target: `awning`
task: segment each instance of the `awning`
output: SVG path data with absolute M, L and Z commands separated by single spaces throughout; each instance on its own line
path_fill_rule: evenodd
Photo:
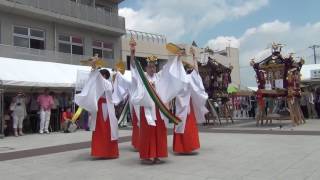
M 86 66 L 74 65 L 58 63 L 38 61 L 15 59 L 10 58 L 0 57 L 0 79 L 4 86 L 8 86 L 15 87 L 13 86 L 26 87 L 39 87 L 62 88 L 74 88 L 79 81 L 85 81 L 90 72 L 91 67 Z M 124 78 L 131 79 L 131 71 L 125 71 Z M 107 68 L 111 74 L 111 69 Z
M 37 61 L 16 59 L 0 57 L 0 79 L 4 86 L 10 86 L 33 87 L 74 87 L 76 82 L 77 74 L 77 70 L 86 71 L 90 71 L 90 67 L 85 66 L 64 64 L 58 63 Z

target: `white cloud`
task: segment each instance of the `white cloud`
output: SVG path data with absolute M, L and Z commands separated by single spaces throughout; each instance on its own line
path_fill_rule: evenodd
M 159 34 L 159 33 L 167 35 L 171 37 L 175 37 L 174 40 L 176 40 L 180 38 L 185 32 L 181 27 L 183 27 L 183 19 L 179 18 L 176 18 L 172 19 L 168 17 L 159 15 L 152 18 L 151 19 L 148 13 L 150 12 L 144 12 L 143 10 L 137 11 L 134 10 L 130 8 L 122 8 L 118 10 L 120 15 L 125 17 L 126 19 L 126 28 L 129 29 L 136 30 L 144 32 L 149 32 Z M 181 31 L 176 31 L 178 29 Z
M 264 23 L 257 27 L 253 27 L 246 30 L 244 34 L 238 39 L 241 41 L 243 41 L 252 36 L 255 34 L 274 34 L 287 32 L 290 30 L 291 26 L 290 22 L 281 22 L 278 20 L 274 20 L 276 21 Z
M 168 41 L 180 42 L 184 39 L 197 39 L 198 36 L 207 29 L 212 29 L 218 24 L 224 21 L 229 21 L 246 16 L 268 5 L 268 0 L 183 0 L 163 0 L 159 1 L 141 0 L 136 0 L 141 6 L 136 10 L 129 8 L 120 8 L 118 13 L 126 18 L 126 27 L 130 29 L 148 32 L 163 34 L 167 36 Z M 298 56 L 306 57 L 307 63 L 311 61 L 309 57 L 312 53 L 308 47 L 313 44 L 320 44 L 320 22 L 312 23 L 308 23 L 304 25 L 294 25 L 290 22 L 285 22 L 278 20 L 264 23 L 255 27 L 248 28 L 240 37 L 228 36 L 220 36 L 207 41 L 207 45 L 214 49 L 222 49 L 229 45 L 232 47 L 240 47 L 240 67 L 246 67 L 240 70 L 245 73 L 241 77 L 252 77 L 251 79 L 247 78 L 243 79 L 244 84 L 255 86 L 254 76 L 247 73 L 252 73 L 252 69 L 249 65 L 249 60 L 254 57 L 258 58 L 264 56 L 263 51 L 270 46 L 272 42 L 279 42 L 287 45 L 284 49 L 288 52 L 296 52 Z
M 319 43 L 320 39 L 318 35 L 320 32 L 320 23 L 308 24 L 301 26 L 292 26 L 290 22 L 282 22 L 278 20 L 274 20 L 276 21 L 261 24 L 260 26 L 247 30 L 239 39 L 241 45 L 240 52 L 240 63 L 242 66 L 246 66 L 251 58 L 259 57 L 259 53 L 265 49 L 270 47 L 272 42 L 277 42 L 281 43 L 285 45 L 284 49 L 284 53 L 288 53 L 292 52 L 296 53 L 296 56 L 302 56 L 307 59 L 310 54 L 310 50 L 309 52 L 308 46 L 314 43 Z
M 137 11 L 130 8 L 119 8 L 119 15 L 126 17 L 126 27 L 129 29 L 163 34 L 167 36 L 170 41 L 181 41 L 186 36 L 191 36 L 195 39 L 205 29 L 211 28 L 223 21 L 245 16 L 255 11 L 268 4 L 268 0 L 201 0 L 197 1 L 191 0 L 184 0 L 183 3 L 179 0 L 163 0 L 159 1 L 141 0 L 136 0 L 142 5 Z
M 220 36 L 216 38 L 208 41 L 207 46 L 212 49 L 215 50 L 222 50 L 229 46 L 231 47 L 238 48 L 240 47 L 240 42 L 236 37 L 230 36 Z
M 258 28 L 258 32 L 271 33 L 280 33 L 285 32 L 290 30 L 290 22 L 283 22 L 285 23 L 278 21 L 280 20 L 276 20 L 274 21 L 269 23 L 265 23 L 259 26 L 261 27 Z
M 239 38 L 232 37 L 232 41 L 239 43 L 240 49 L 240 65 L 242 68 L 241 70 L 242 84 L 251 86 L 255 86 L 255 79 L 254 79 L 252 67 L 249 66 L 250 59 L 255 58 L 259 60 L 262 58 L 267 56 L 268 50 L 270 54 L 271 53 L 269 49 L 272 42 L 278 42 L 284 44 L 283 53 L 285 55 L 289 53 L 294 52 L 296 57 L 303 57 L 306 61 L 307 64 L 313 62 L 312 50 L 307 47 L 313 44 L 320 44 L 320 38 L 319 36 L 320 32 L 320 21 L 313 24 L 308 23 L 308 24 L 300 26 L 292 26 L 290 22 L 282 22 L 278 20 L 274 20 L 276 21 L 264 23 L 256 27 L 249 28 Z M 226 43 L 228 38 L 222 36 L 209 40 L 207 44 L 214 49 L 220 48 L 224 49 L 227 45 Z M 221 46 L 221 44 L 225 44 L 225 46 Z M 225 43 L 219 43 L 217 42 L 224 42 Z

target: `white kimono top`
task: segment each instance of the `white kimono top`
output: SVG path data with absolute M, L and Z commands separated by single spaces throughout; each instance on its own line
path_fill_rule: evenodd
M 188 79 L 188 84 L 184 89 L 176 98 L 176 115 L 183 121 L 177 125 L 175 129 L 176 134 L 177 133 L 184 133 L 186 121 L 187 117 L 190 112 L 190 107 L 193 106 L 194 111 L 197 122 L 197 123 L 201 123 L 205 122 L 205 115 L 208 111 L 206 107 L 206 102 L 208 98 L 208 96 L 204 88 L 201 77 L 197 71 L 193 70 L 192 73 L 187 75 Z M 190 103 L 190 100 L 192 100 L 192 103 Z
M 105 121 L 109 118 L 110 123 L 111 135 L 111 140 L 118 140 L 118 128 L 117 119 L 115 115 L 115 111 L 114 106 L 112 99 L 112 95 L 113 87 L 111 81 L 107 80 L 100 74 L 99 70 L 95 70 L 90 74 L 89 78 L 84 87 L 81 93 L 75 95 L 75 102 L 78 106 L 83 108 L 90 112 L 92 117 L 89 123 L 90 130 L 95 131 L 96 124 L 96 120 L 98 108 L 98 101 L 100 97 L 106 98 L 106 103 L 102 104 L 103 117 Z
M 132 82 L 132 78 L 126 78 L 119 72 L 117 72 L 116 75 L 114 82 L 114 90 L 112 96 L 113 102 L 114 104 L 118 104 L 129 96 L 129 98 L 130 112 L 134 112 L 132 111 L 134 110 L 137 116 L 138 120 L 138 125 L 139 127 L 140 117 L 140 110 L 139 106 L 133 105 L 131 102 L 131 97 L 135 87 L 133 87 Z M 130 114 L 133 115 L 132 113 Z
M 158 72 L 152 77 L 147 76 L 148 80 L 152 82 L 155 86 L 155 89 L 160 99 L 165 103 L 169 103 L 179 92 L 183 90 L 187 83 L 187 77 L 182 62 L 176 57 L 172 58 L 174 59 L 168 60 L 167 64 L 163 67 L 162 71 Z M 131 87 L 133 91 L 130 98 L 132 103 L 136 106 L 143 106 L 148 125 L 156 126 L 155 119 L 156 121 L 156 108 L 155 104 L 149 94 L 140 77 L 136 68 L 132 68 L 132 82 Z M 168 121 L 161 112 L 161 117 L 165 120 L 165 124 L 168 125 Z

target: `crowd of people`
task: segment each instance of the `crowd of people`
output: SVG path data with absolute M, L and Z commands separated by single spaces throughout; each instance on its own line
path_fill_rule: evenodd
M 320 88 L 310 87 L 303 87 L 301 92 L 301 96 L 299 98 L 300 107 L 303 114 L 304 118 L 309 119 L 313 119 L 320 118 Z M 244 96 L 242 97 L 231 97 L 229 103 L 233 110 L 233 118 L 255 118 L 256 113 L 257 109 L 257 101 L 255 96 Z M 275 113 L 279 114 L 288 115 L 288 111 L 287 106 L 285 99 L 280 97 L 276 98 L 270 97 L 266 97 L 264 102 L 265 104 L 265 113 L 266 115 Z
M 231 97 L 229 103 L 231 106 L 232 111 L 233 109 L 233 118 L 237 119 L 241 118 L 239 119 L 246 118 L 244 119 L 251 118 L 255 118 L 257 105 L 256 98 L 255 96 L 239 96 L 237 97 Z
M 47 88 L 44 88 L 43 92 L 25 93 L 21 91 L 5 98 L 5 135 L 13 134 L 15 136 L 20 136 L 24 135 L 23 131 L 27 132 L 38 133 L 43 134 L 62 130 L 63 128 L 64 121 L 71 119 L 72 113 L 72 106 L 73 104 L 71 96 L 72 95 L 65 92 L 57 93 L 51 91 Z M 87 129 L 87 121 L 81 116 L 81 127 Z

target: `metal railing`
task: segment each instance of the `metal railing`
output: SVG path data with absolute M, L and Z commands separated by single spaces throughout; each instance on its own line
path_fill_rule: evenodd
M 114 12 L 109 12 L 101 8 L 97 8 L 77 3 L 67 0 L 6 0 L 13 3 L 32 7 L 52 12 L 58 14 L 72 17 L 87 21 L 92 22 L 103 25 L 123 29 L 125 29 L 125 19 L 117 14 L 113 13 Z
M 55 51 L 46 50 L 42 50 L 29 48 L 19 47 L 7 45 L 0 44 L 0 56 L 3 57 L 13 58 L 17 59 L 21 59 L 39 61 L 58 62 L 56 63 L 74 64 L 79 65 L 81 60 L 85 60 L 90 58 L 91 56 L 80 55 L 76 55 L 67 53 L 63 53 Z
M 167 42 L 166 36 L 164 35 L 156 34 L 152 33 L 144 32 L 133 30 L 126 30 L 126 35 L 123 37 L 130 39 L 132 37 L 136 39 L 136 40 L 147 41 L 160 44 L 166 44 Z

